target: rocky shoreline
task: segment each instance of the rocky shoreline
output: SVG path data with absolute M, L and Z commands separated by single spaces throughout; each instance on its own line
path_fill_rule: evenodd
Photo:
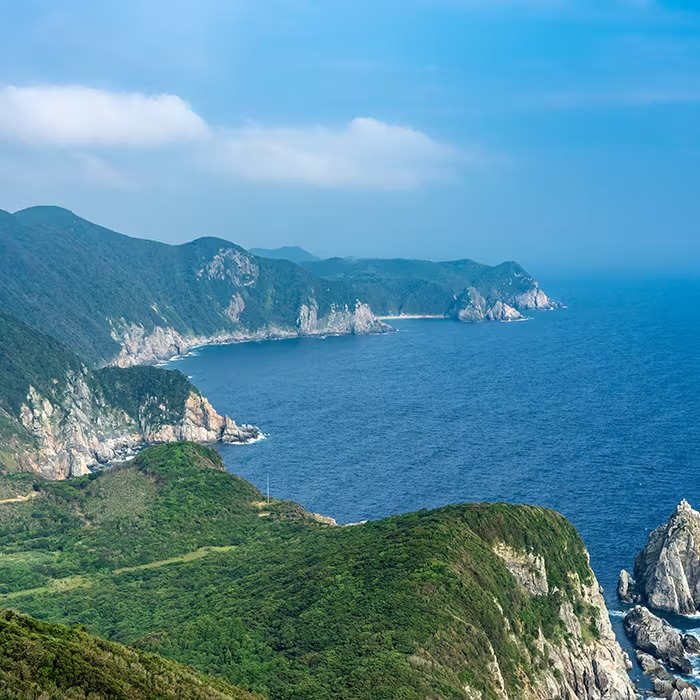
M 616 592 L 622 604 L 635 605 L 624 614 L 624 632 L 636 648 L 636 656 L 643 673 L 649 677 L 655 695 L 673 700 L 700 700 L 700 687 L 685 678 L 695 675 L 692 658 L 700 656 L 700 640 L 695 635 L 681 632 L 651 610 L 678 615 L 696 615 L 700 606 L 700 515 L 684 498 L 667 522 L 652 531 L 645 546 L 635 557 L 634 578 L 625 570 L 621 571 Z
M 258 427 L 246 424 L 239 425 L 229 417 L 219 415 L 206 398 L 193 389 L 185 401 L 180 419 L 171 421 L 156 418 L 137 421 L 125 412 L 107 403 L 103 397 L 88 385 L 82 376 L 70 375 L 64 396 L 60 402 L 41 396 L 32 388 L 21 411 L 21 424 L 32 439 L 31 447 L 17 448 L 17 465 L 20 470 L 34 472 L 51 479 L 61 479 L 88 474 L 92 469 L 128 459 L 143 447 L 161 443 L 188 441 L 211 443 L 247 444 L 260 440 L 264 435 Z
M 255 331 L 223 331 L 215 335 L 201 336 L 186 336 L 169 327 L 156 326 L 149 332 L 142 326 L 134 324 L 112 330 L 112 336 L 123 348 L 107 365 L 120 367 L 166 362 L 176 357 L 185 355 L 196 348 L 211 345 L 217 345 L 308 337 L 379 334 L 394 331 L 391 327 L 375 316 L 368 305 L 357 300 L 354 309 L 331 307 L 331 311 L 325 316 L 319 318 L 317 305 L 314 301 L 301 305 L 296 325 L 292 327 L 267 325 Z

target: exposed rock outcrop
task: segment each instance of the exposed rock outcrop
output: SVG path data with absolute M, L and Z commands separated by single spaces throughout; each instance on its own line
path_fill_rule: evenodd
M 101 391 L 88 383 L 88 373 L 83 375 L 70 374 L 60 400 L 44 397 L 31 387 L 21 411 L 20 422 L 30 439 L 27 444 L 17 445 L 16 464 L 19 469 L 38 473 L 50 479 L 60 479 L 87 474 L 92 467 L 126 459 L 144 445 L 167 442 L 180 441 L 247 443 L 260 438 L 262 434 L 258 428 L 248 425 L 238 425 L 229 418 L 218 414 L 206 399 L 193 389 L 185 401 L 181 416 L 175 421 L 167 422 L 165 406 L 149 406 L 148 416 L 141 409 L 138 420 L 107 401 Z
M 683 673 L 688 673 L 692 672 L 692 667 L 686 655 L 681 634 L 666 621 L 658 617 L 642 606 L 637 606 L 631 610 L 627 612 L 624 618 L 624 626 L 625 632 L 634 645 L 640 650 L 651 655 L 657 659 L 666 663 L 672 668 Z
M 302 337 L 334 335 L 385 333 L 393 330 L 389 325 L 376 318 L 367 304 L 357 301 L 354 307 L 332 305 L 326 315 L 319 314 L 319 306 L 314 298 L 299 306 L 296 324 L 288 326 L 268 325 L 253 331 L 244 329 L 227 331 L 205 336 L 183 335 L 169 326 L 155 326 L 151 331 L 140 325 L 126 323 L 123 319 L 112 323 L 112 338 L 121 345 L 120 353 L 108 364 L 122 368 L 143 364 L 152 364 L 185 354 L 199 346 Z M 224 313 L 230 320 L 237 322 L 246 305 L 240 294 L 234 294 Z M 219 274 L 216 267 L 214 274 Z
M 516 309 L 499 299 L 490 302 L 473 287 L 468 287 L 455 301 L 455 309 L 453 313 L 460 321 L 469 322 L 476 322 L 484 320 L 491 320 L 508 321 L 523 320 L 524 316 Z
M 559 619 L 565 631 L 564 638 L 558 643 L 551 642 L 540 633 L 538 644 L 546 654 L 548 662 L 541 675 L 529 690 L 527 697 L 543 700 L 563 698 L 582 700 L 633 700 L 636 696 L 628 673 L 631 663 L 617 642 L 599 586 L 591 571 L 590 583 L 585 584 L 574 574 L 580 607 L 590 612 L 591 618 L 583 619 L 575 611 L 571 601 L 564 596 L 560 599 Z M 519 552 L 499 542 L 494 549 L 508 570 L 530 596 L 558 595 L 556 589 L 548 582 L 545 561 L 529 552 Z M 590 634 L 590 628 L 595 628 L 595 634 Z
M 494 549 L 496 553 L 504 562 L 506 567 L 518 582 L 531 596 L 540 595 L 546 595 L 549 591 L 544 559 L 530 552 L 519 552 L 502 543 L 498 543 Z
M 668 521 L 651 532 L 644 548 L 636 557 L 633 582 L 625 571 L 622 575 L 617 588 L 624 602 L 645 602 L 652 608 L 684 615 L 696 613 L 700 608 L 700 513 L 691 508 L 687 500 L 682 500 Z
M 563 307 L 560 303 L 549 298 L 539 287 L 537 282 L 532 280 L 532 285 L 527 291 L 518 293 L 506 293 L 492 294 L 488 298 L 474 287 L 467 287 L 460 295 L 456 296 L 452 309 L 448 315 L 453 316 L 464 322 L 476 322 L 485 320 L 508 321 L 517 321 L 526 319 L 522 312 L 532 310 L 549 310 Z
M 688 654 L 700 655 L 700 640 L 694 634 L 687 633 L 682 636 L 682 641 L 684 648 Z
M 627 571 L 623 569 L 620 573 L 617 586 L 617 594 L 620 601 L 626 604 L 632 604 L 641 602 L 641 596 L 637 588 L 636 583 Z

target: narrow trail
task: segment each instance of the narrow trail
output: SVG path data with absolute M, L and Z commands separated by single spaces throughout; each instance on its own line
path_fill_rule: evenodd
M 11 498 L 3 499 L 0 500 L 0 504 L 14 503 L 17 502 L 24 502 L 36 497 L 40 494 L 36 491 L 32 491 L 24 496 L 19 496 Z

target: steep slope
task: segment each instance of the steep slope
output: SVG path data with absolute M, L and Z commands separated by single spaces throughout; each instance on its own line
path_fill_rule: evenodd
M 522 317 L 521 311 L 558 308 L 560 304 L 546 296 L 538 284 L 518 263 L 508 262 L 492 267 L 467 260 L 443 262 L 397 259 L 363 259 L 333 258 L 328 260 L 301 263 L 305 268 L 320 276 L 350 284 L 371 306 L 379 315 L 429 315 L 455 317 L 462 321 L 499 320 L 516 320 Z
M 230 242 L 206 237 L 178 247 L 125 236 L 93 224 L 64 209 L 38 206 L 12 215 L 0 211 L 0 306 L 34 327 L 57 338 L 90 363 L 126 366 L 157 361 L 183 352 L 201 343 L 308 335 L 376 332 L 386 328 L 345 284 L 320 279 L 288 261 L 257 258 Z
M 296 263 L 319 260 L 319 258 L 306 250 L 298 246 L 283 246 L 283 247 L 271 249 L 261 248 L 249 248 L 249 252 L 259 257 L 286 260 Z
M 61 343 L 33 329 L 0 310 L 0 467 L 38 472 L 49 478 L 62 478 L 84 474 L 93 466 L 128 456 L 134 449 L 146 444 L 179 440 L 246 442 L 260 437 L 260 431 L 252 426 L 237 426 L 231 419 L 220 416 L 181 373 L 151 367 L 88 369 L 79 358 Z
M 0 696 L 6 700 L 77 700 L 84 697 L 93 700 L 151 700 L 158 698 L 165 700 L 254 700 L 258 697 L 229 685 L 221 680 L 206 677 L 189 668 L 144 652 L 90 636 L 81 629 L 43 623 L 9 610 L 1 610 L 0 615 Z
M 645 602 L 652 608 L 682 615 L 695 615 L 700 609 L 700 512 L 693 509 L 687 501 L 683 499 L 667 522 L 652 531 L 645 546 L 636 556 L 634 568 L 634 580 L 626 571 L 622 570 L 618 586 L 618 593 L 623 602 Z
M 54 622 L 82 623 L 101 635 L 182 661 L 276 700 L 334 700 L 550 698 L 629 700 L 635 697 L 582 541 L 572 526 L 559 515 L 543 508 L 498 504 L 457 505 L 349 527 L 331 526 L 291 502 L 265 501 L 257 488 L 225 472 L 217 453 L 208 448 L 184 443 L 149 448 L 127 466 L 59 484 L 32 480 L 26 475 L 7 477 L 14 493 L 38 493 L 35 497 L 0 504 L 0 602 Z

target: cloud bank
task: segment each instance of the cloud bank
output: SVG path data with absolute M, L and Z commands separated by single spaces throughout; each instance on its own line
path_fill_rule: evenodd
M 460 150 L 407 126 L 390 124 L 371 117 L 358 117 L 340 125 L 265 126 L 252 123 L 241 126 L 210 125 L 177 95 L 110 92 L 82 86 L 0 86 L 0 140 L 16 148 L 80 150 L 80 159 L 111 175 L 97 179 L 105 185 L 113 179 L 108 159 L 121 149 L 133 150 L 183 146 L 181 166 L 185 170 L 195 162 L 216 172 L 256 182 L 293 182 L 322 187 L 383 188 L 411 189 L 453 177 L 465 156 Z
M 166 94 L 149 96 L 138 93 L 116 93 L 80 86 L 41 86 L 25 87 L 5 86 L 0 89 L 0 137 L 6 140 L 15 140 L 37 145 L 74 146 L 128 146 L 132 147 L 157 146 L 169 143 L 200 138 L 208 132 L 205 122 L 178 96 Z
M 258 125 L 250 125 L 227 132 L 221 141 L 222 148 L 217 157 L 218 165 L 251 181 L 293 181 L 328 187 L 361 186 L 399 188 L 414 188 L 433 181 L 443 180 L 452 176 L 461 154 L 456 148 L 433 139 L 421 131 L 398 125 L 393 125 L 368 117 L 358 117 L 341 126 L 266 127 Z

